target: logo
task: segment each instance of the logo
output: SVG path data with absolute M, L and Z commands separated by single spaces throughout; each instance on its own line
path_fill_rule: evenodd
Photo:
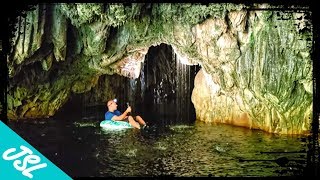
M 41 160 L 42 159 L 38 156 L 33 154 L 33 152 L 28 148 L 22 145 L 21 144 L 20 148 L 22 151 L 18 153 L 14 154 L 10 156 L 12 153 L 16 152 L 16 148 L 11 148 L 5 151 L 2 156 L 3 159 L 8 161 L 15 160 L 13 163 L 14 168 L 19 171 L 22 171 L 22 174 L 30 178 L 33 178 L 33 175 L 30 173 L 33 171 L 43 168 L 47 167 L 47 163 L 43 163 L 39 164 Z M 17 159 L 23 156 L 25 156 L 23 160 L 24 161 Z M 27 168 L 28 163 L 33 165 L 35 165 Z
M 28 179 L 26 180 L 47 179 L 72 180 L 71 178 L 40 153 L 33 147 L 17 134 L 13 131 L 1 121 L 0 122 L 0 179 Z

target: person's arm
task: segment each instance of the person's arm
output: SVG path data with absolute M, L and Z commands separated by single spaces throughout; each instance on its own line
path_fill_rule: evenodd
M 124 113 L 123 113 L 119 116 L 114 115 L 112 118 L 112 120 L 119 121 L 120 121 L 126 118 L 128 113 L 131 112 L 131 107 L 128 107 Z

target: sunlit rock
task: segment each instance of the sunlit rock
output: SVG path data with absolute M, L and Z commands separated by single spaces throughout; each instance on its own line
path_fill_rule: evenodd
M 138 78 L 140 74 L 141 68 L 141 66 L 144 61 L 145 56 L 147 53 L 148 48 L 144 48 L 142 49 L 137 51 L 126 57 L 114 64 L 110 66 L 113 69 L 115 69 L 116 73 L 123 76 L 134 79 Z
M 231 11 L 230 13 L 229 11 L 228 17 L 231 23 L 233 29 L 234 29 L 239 32 L 241 32 L 245 31 L 245 28 L 247 20 L 246 18 L 247 16 L 247 12 L 245 11 Z

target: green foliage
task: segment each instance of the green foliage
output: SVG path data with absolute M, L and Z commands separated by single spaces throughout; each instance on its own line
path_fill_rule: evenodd
M 133 3 L 132 6 L 128 7 L 127 5 L 125 8 L 125 12 L 128 18 L 129 19 L 133 19 L 139 17 L 140 13 L 142 10 L 143 4 L 141 3 Z
M 209 5 L 195 4 L 191 4 L 187 3 L 189 4 L 175 4 L 176 8 L 176 12 L 174 15 L 174 19 L 176 19 L 181 22 L 187 23 L 193 25 L 200 23 L 209 17 L 216 18 L 224 18 L 226 14 L 230 11 L 235 10 L 239 10 L 243 8 L 243 5 L 227 4 L 213 3 L 207 4 Z
M 61 12 L 69 18 L 70 18 L 71 22 L 74 26 L 79 27 L 83 24 L 92 22 L 100 19 L 106 21 L 107 25 L 117 27 L 115 26 L 120 26 L 129 21 L 139 16 L 142 8 L 142 4 L 133 3 L 132 6 L 124 6 L 123 4 L 119 3 L 101 4 L 103 3 L 69 3 L 67 4 L 63 3 L 60 7 Z
M 138 19 L 149 14 L 145 14 L 146 8 L 143 3 L 132 3 L 131 6 L 125 6 L 120 3 L 105 4 L 87 3 L 82 3 L 64 4 L 64 3 L 59 7 L 63 14 L 70 18 L 73 25 L 79 27 L 83 24 L 93 22 L 94 20 L 101 19 L 107 22 L 107 25 L 117 27 L 115 26 L 120 26 L 130 21 Z M 186 3 L 179 4 L 175 3 L 163 3 L 159 4 L 152 4 L 150 16 L 155 19 L 160 23 L 167 22 L 174 20 L 184 24 L 189 24 L 194 25 L 199 23 L 203 21 L 208 17 L 218 17 L 223 18 L 227 12 L 234 10 L 239 10 L 243 8 L 243 5 L 229 4 L 211 3 L 207 5 Z
M 60 11 L 69 18 L 70 18 L 71 22 L 74 26 L 79 27 L 83 24 L 92 22 L 98 18 L 102 13 L 102 4 L 88 3 L 67 3 L 69 4 L 64 3 L 59 6 L 60 7 Z
M 108 10 L 107 10 L 106 14 L 104 14 L 103 18 L 107 21 L 109 25 L 114 26 L 118 26 L 122 25 L 126 22 L 127 18 L 127 14 L 125 13 L 125 9 L 123 5 L 121 4 L 112 4 L 108 6 Z

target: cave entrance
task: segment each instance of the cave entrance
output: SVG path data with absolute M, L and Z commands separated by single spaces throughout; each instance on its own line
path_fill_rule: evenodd
M 169 124 L 181 124 L 192 123 L 196 120 L 195 110 L 191 99 L 192 91 L 194 87 L 194 82 L 195 76 L 200 69 L 200 65 L 191 65 L 193 66 L 182 64 L 177 58 L 173 49 L 170 45 L 164 44 L 163 43 L 159 45 L 150 47 L 148 52 L 145 58 L 144 65 L 141 70 L 139 78 L 135 79 L 129 79 L 128 91 L 126 95 L 120 99 L 128 99 L 130 104 L 132 104 L 132 108 L 133 114 L 141 114 L 146 121 L 151 124 L 155 123 L 168 125 Z
M 83 94 L 74 95 L 64 107 L 66 108 L 70 107 L 80 115 L 81 114 L 83 120 L 103 120 L 106 109 L 105 100 L 116 97 L 118 100 L 118 108 L 122 113 L 126 108 L 126 102 L 129 102 L 132 108 L 132 115 L 141 115 L 148 124 L 166 125 L 177 124 L 189 124 L 195 122 L 196 116 L 194 106 L 191 100 L 192 91 L 194 87 L 194 80 L 197 73 L 200 69 L 200 65 L 190 65 L 182 64 L 176 55 L 172 47 L 163 43 L 159 45 L 150 47 L 142 67 L 138 78 L 132 79 L 115 74 L 113 75 L 104 75 L 99 78 L 98 85 L 90 91 Z M 81 106 L 79 111 L 74 108 Z

